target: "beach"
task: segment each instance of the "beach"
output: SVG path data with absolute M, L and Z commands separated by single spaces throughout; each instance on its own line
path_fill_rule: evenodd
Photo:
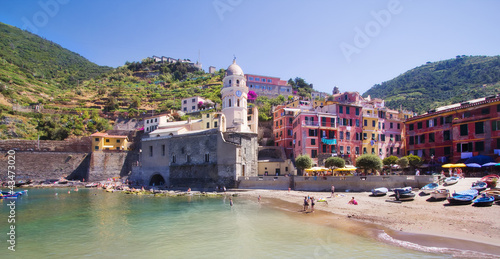
M 447 247 L 476 250 L 485 250 L 500 256 L 500 222 L 497 218 L 500 214 L 500 205 L 494 204 L 490 207 L 476 207 L 471 205 L 449 206 L 447 201 L 430 201 L 430 195 L 421 196 L 419 190 L 413 190 L 417 195 L 413 201 L 407 201 L 399 203 L 386 201 L 394 199 L 393 192 L 389 192 L 386 196 L 376 197 L 371 196 L 371 192 L 336 192 L 333 198 L 330 192 L 315 192 L 272 190 L 258 190 L 239 191 L 240 196 L 257 200 L 260 194 L 261 202 L 271 204 L 275 207 L 293 212 L 307 220 L 311 219 L 322 223 L 343 227 L 347 229 L 352 228 L 349 223 L 358 221 L 369 224 L 371 228 L 384 230 L 390 237 L 417 243 L 426 246 L 441 245 Z M 451 193 L 470 189 L 472 183 L 480 178 L 466 178 L 453 185 L 440 187 L 449 189 Z M 317 199 L 324 198 L 327 202 L 316 202 L 315 213 L 303 212 L 303 203 L 304 197 L 309 195 Z M 359 205 L 347 204 L 353 196 Z M 468 242 L 453 242 L 456 238 Z

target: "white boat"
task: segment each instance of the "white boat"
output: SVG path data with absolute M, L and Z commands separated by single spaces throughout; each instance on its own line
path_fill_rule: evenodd
M 436 200 L 442 200 L 446 199 L 449 195 L 449 193 L 450 193 L 448 189 L 438 189 L 436 190 L 435 190 L 431 193 L 431 197 L 435 199 Z
M 438 189 L 437 188 L 440 186 L 436 183 L 431 183 L 429 184 L 428 184 L 421 188 L 421 191 L 426 194 L 430 194 L 434 191 Z
M 458 182 L 459 178 L 460 177 L 453 176 L 451 177 L 449 177 L 444 180 L 445 185 L 449 185 L 456 184 Z
M 383 196 L 387 194 L 388 190 L 388 189 L 384 187 L 379 187 L 381 188 L 376 188 L 371 190 L 373 196 Z

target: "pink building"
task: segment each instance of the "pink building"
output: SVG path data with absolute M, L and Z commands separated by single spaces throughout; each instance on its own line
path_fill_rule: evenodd
M 244 74 L 247 82 L 247 85 L 250 91 L 254 91 L 258 96 L 267 96 L 271 98 L 274 98 L 281 95 L 286 97 L 293 94 L 292 86 L 288 85 L 286 81 L 281 79 L 277 77 L 264 76 L 248 74 Z

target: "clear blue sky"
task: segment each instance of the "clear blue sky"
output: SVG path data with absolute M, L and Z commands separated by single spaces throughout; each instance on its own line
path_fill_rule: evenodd
M 127 61 L 137 61 L 154 55 L 197 60 L 199 51 L 205 71 L 211 64 L 217 68 L 227 68 L 231 63 L 234 55 L 245 73 L 275 76 L 285 79 L 300 77 L 313 84 L 316 90 L 330 93 L 335 85 L 342 91 L 356 91 L 363 93 L 375 84 L 389 80 L 408 70 L 431 61 L 453 58 L 457 55 L 500 55 L 500 1 L 493 0 L 447 1 L 375 0 L 371 1 L 295 0 L 166 0 L 137 1 L 117 0 L 102 1 L 90 0 L 30 0 L 22 1 L 0 0 L 0 21 L 17 27 L 24 28 L 83 56 L 95 63 L 114 67 L 121 66 Z

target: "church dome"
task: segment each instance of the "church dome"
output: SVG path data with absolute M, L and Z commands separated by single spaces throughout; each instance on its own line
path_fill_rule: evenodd
M 226 76 L 235 75 L 239 75 L 244 76 L 244 74 L 240 66 L 236 64 L 236 62 L 234 59 L 233 62 L 227 69 L 226 72 Z

